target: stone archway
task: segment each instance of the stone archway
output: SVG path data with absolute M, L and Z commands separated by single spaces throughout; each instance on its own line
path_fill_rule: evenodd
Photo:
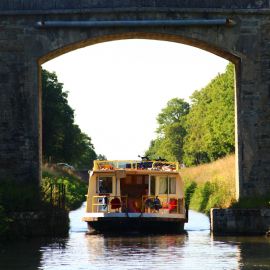
M 269 43 L 270 20 L 268 14 L 270 8 L 268 4 L 257 4 L 247 0 L 242 3 L 232 5 L 227 1 L 213 1 L 207 4 L 199 4 L 195 1 L 189 1 L 188 7 L 174 1 L 170 2 L 170 7 L 165 7 L 157 1 L 145 1 L 136 5 L 129 0 L 123 7 L 111 6 L 117 2 L 111 1 L 108 5 L 103 1 L 95 1 L 95 5 L 90 1 L 85 1 L 84 5 L 67 3 L 62 8 L 54 0 L 47 4 L 37 1 L 32 6 L 22 5 L 23 1 L 13 1 L 12 5 L 0 6 L 1 19 L 0 24 L 4 30 L 1 34 L 0 45 L 0 78 L 2 78 L 1 90 L 0 131 L 1 152 L 0 157 L 0 169 L 1 179 L 10 178 L 38 187 L 40 176 L 41 154 L 41 116 L 39 72 L 40 64 L 59 55 L 75 49 L 105 41 L 132 38 L 142 38 L 173 41 L 197 47 L 211 52 L 229 60 L 236 65 L 237 83 L 236 100 L 237 147 L 238 169 L 238 196 L 264 196 L 270 193 L 270 143 L 269 68 L 270 64 Z M 69 22 L 92 21 L 111 21 L 113 25 L 102 27 L 60 27 L 38 28 L 37 24 L 44 21 Z M 198 24 L 188 25 L 166 25 L 167 21 L 201 21 L 216 20 L 234 21 L 233 25 L 204 25 Z M 158 25 L 152 24 L 144 26 L 135 23 L 142 21 L 159 21 Z M 128 20 L 134 22 L 134 26 L 126 25 L 119 25 L 115 22 Z

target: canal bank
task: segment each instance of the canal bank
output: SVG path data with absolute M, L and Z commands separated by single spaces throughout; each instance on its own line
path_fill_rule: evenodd
M 205 213 L 210 216 L 211 222 L 211 229 L 214 235 L 264 235 L 270 228 L 270 197 L 245 197 L 236 202 L 235 193 L 235 156 L 233 155 L 228 156 L 210 163 L 188 168 L 182 169 L 181 174 L 185 182 L 185 198 L 191 209 Z

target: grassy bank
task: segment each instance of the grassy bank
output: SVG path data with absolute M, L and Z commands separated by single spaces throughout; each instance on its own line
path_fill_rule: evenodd
M 65 205 L 68 210 L 72 210 L 76 209 L 81 206 L 81 204 L 85 201 L 87 192 L 87 184 L 82 180 L 74 173 L 70 170 L 62 169 L 52 166 L 44 165 L 42 171 L 42 189 L 45 193 L 52 192 L 48 188 L 50 185 L 61 184 L 65 185 Z M 50 198 L 50 196 L 46 196 L 51 194 L 45 194 L 45 198 Z
M 231 155 L 224 158 L 209 164 L 206 164 L 195 167 L 185 168 L 181 170 L 181 175 L 184 180 L 185 184 L 185 188 L 186 200 L 190 205 L 190 209 L 196 210 L 201 212 L 208 213 L 212 207 L 216 207 L 225 208 L 231 206 L 235 201 L 235 155 Z

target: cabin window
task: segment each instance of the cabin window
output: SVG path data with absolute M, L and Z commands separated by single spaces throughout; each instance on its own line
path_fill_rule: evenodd
M 176 194 L 176 178 L 174 177 L 160 177 L 159 182 L 159 194 Z
M 176 178 L 174 177 L 170 177 L 168 178 L 169 182 L 168 185 L 169 183 L 169 194 L 176 194 Z
M 97 186 L 96 193 L 103 193 L 101 194 L 105 193 L 107 194 L 108 193 L 112 193 L 112 177 L 99 177 L 101 176 L 97 177 Z
M 160 177 L 159 182 L 159 194 L 167 194 L 168 192 L 168 178 L 166 177 Z
M 151 176 L 150 179 L 150 195 L 155 195 L 155 189 L 156 177 L 155 176 Z
M 143 176 L 139 175 L 136 177 L 136 184 L 138 185 L 142 185 L 143 183 Z

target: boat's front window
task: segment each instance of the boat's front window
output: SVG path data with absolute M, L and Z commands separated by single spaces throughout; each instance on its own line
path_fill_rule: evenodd
M 107 194 L 112 193 L 112 177 L 110 177 L 98 176 L 97 179 L 97 183 L 96 188 L 97 186 L 96 193 L 103 194 Z

